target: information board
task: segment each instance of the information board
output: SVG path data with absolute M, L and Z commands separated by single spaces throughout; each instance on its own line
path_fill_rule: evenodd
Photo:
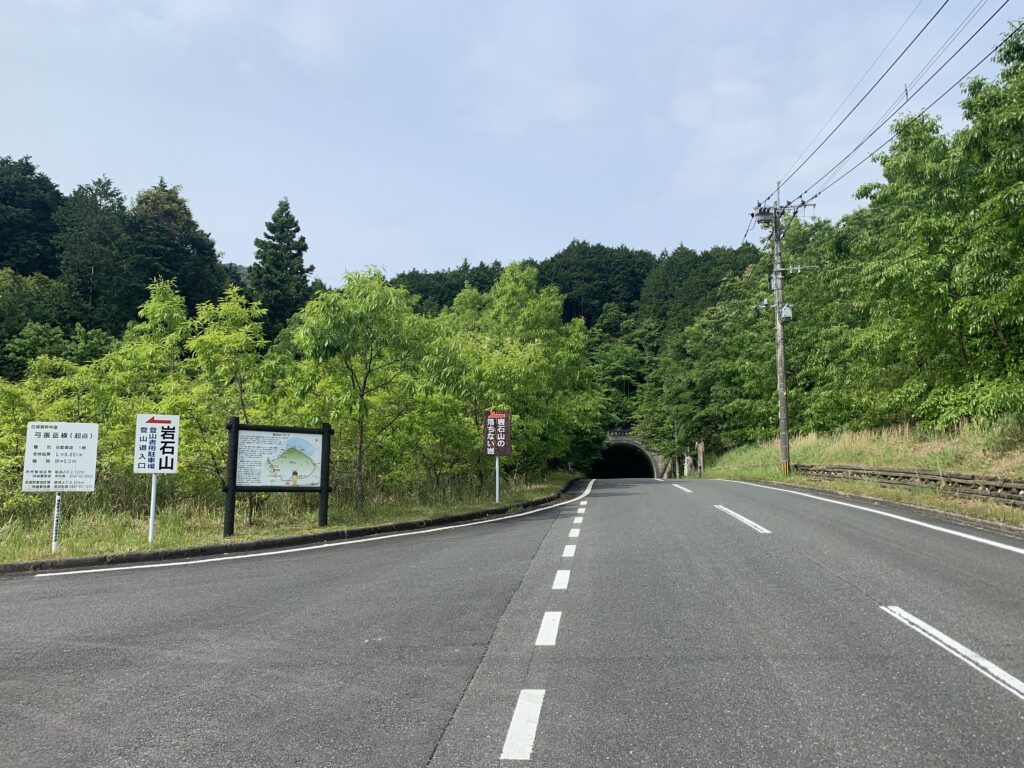
M 178 449 L 180 429 L 180 416 L 160 414 L 137 414 L 135 435 L 134 458 L 134 473 L 153 474 L 171 474 L 178 472 Z
M 27 425 L 22 488 L 22 492 L 90 492 L 95 489 L 98 431 L 98 423 L 31 422 Z
M 321 467 L 323 460 L 323 439 L 321 434 L 301 432 L 250 430 L 241 425 L 238 431 L 238 444 L 235 483 L 238 488 L 257 487 L 264 489 L 298 487 L 316 489 L 321 485 Z
M 507 456 L 511 454 L 511 423 L 510 410 L 496 410 L 492 409 L 484 412 L 484 450 L 486 456 Z

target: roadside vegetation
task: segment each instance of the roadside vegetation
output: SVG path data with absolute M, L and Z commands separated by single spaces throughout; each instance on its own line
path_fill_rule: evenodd
M 147 544 L 148 518 L 147 481 L 141 475 L 125 492 L 135 498 L 134 511 L 115 510 L 81 494 L 65 494 L 66 504 L 62 516 L 60 557 L 78 557 L 223 544 L 223 506 L 183 497 L 158 509 L 154 542 Z M 259 514 L 245 524 L 246 498 L 240 495 L 234 541 L 248 541 L 420 521 L 495 508 L 493 488 L 487 487 L 454 499 L 376 498 L 361 511 L 337 502 L 331 506 L 327 528 L 316 527 L 317 510 L 315 493 L 307 499 L 295 494 L 268 495 L 262 501 Z M 0 530 L 0 563 L 50 559 L 50 518 L 45 514 L 10 516 Z M 503 480 L 501 506 L 516 507 L 558 492 L 574 476 L 563 472 L 554 472 L 537 481 L 514 475 Z
M 793 463 L 823 465 L 841 464 L 871 468 L 907 468 L 966 473 L 1001 479 L 1024 481 L 1024 433 L 1016 422 L 1006 422 L 983 428 L 969 423 L 946 430 L 919 429 L 905 425 L 883 429 L 820 435 L 814 433 L 795 437 L 790 444 Z M 926 488 L 919 489 L 855 480 L 826 480 L 794 473 L 784 478 L 779 468 L 779 445 L 777 439 L 731 450 L 718 457 L 706 468 L 705 477 L 787 483 L 893 501 L 1009 525 L 1024 526 L 1024 508 L 993 502 L 957 497 Z

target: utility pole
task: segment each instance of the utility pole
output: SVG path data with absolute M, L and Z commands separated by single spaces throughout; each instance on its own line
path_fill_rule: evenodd
M 783 322 L 792 318 L 792 307 L 783 302 L 783 283 L 784 269 L 782 263 L 783 215 L 790 213 L 794 214 L 807 205 L 801 200 L 795 204 L 788 202 L 785 206 L 780 203 L 780 185 L 777 185 L 775 200 L 770 207 L 760 206 L 751 214 L 757 222 L 771 225 L 773 248 L 773 270 L 771 276 L 771 286 L 773 293 L 775 317 L 777 387 L 779 410 L 780 468 L 784 476 L 790 475 L 790 456 L 788 410 L 788 392 L 787 388 Z M 762 306 L 767 307 L 767 300 Z

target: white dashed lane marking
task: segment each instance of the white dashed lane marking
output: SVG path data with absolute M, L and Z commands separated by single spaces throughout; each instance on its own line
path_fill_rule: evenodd
M 566 590 L 567 588 L 570 576 L 570 570 L 557 570 L 552 587 L 553 590 Z
M 563 558 L 570 558 L 574 557 L 576 550 L 576 545 L 569 544 L 571 545 L 565 545 L 562 555 Z
M 535 643 L 536 646 L 555 646 L 562 613 L 559 611 L 549 611 L 544 614 L 538 634 Z
M 523 689 L 520 693 L 504 743 L 501 759 L 506 760 L 530 760 L 545 693 L 544 689 Z

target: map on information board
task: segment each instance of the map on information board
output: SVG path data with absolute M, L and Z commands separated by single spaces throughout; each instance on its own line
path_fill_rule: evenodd
M 316 488 L 320 486 L 323 440 L 320 434 L 247 430 L 243 426 L 238 432 L 238 447 L 236 471 L 236 485 L 240 487 L 295 487 Z

